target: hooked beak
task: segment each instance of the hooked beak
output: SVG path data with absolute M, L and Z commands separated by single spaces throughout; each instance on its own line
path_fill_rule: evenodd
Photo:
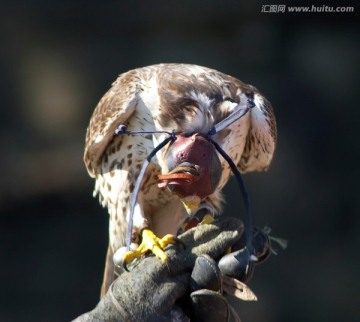
M 181 189 L 182 187 L 185 188 L 185 192 L 179 193 L 181 201 L 185 208 L 188 215 L 191 216 L 198 208 L 202 199 L 196 195 L 186 195 L 186 185 L 191 185 L 199 179 L 200 174 L 197 166 L 192 164 L 188 162 L 183 162 L 175 168 L 168 174 L 162 175 L 158 175 L 159 179 L 164 181 L 158 185 L 161 188 L 168 187 L 173 191 Z

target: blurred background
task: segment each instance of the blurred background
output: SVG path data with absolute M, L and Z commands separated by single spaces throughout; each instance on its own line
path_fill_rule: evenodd
M 273 165 L 267 173 L 250 174 L 245 177 L 251 196 L 255 225 L 270 226 L 274 234 L 290 241 L 287 249 L 257 268 L 250 286 L 258 297 L 258 302 L 237 304 L 244 321 L 359 321 L 359 250 L 360 210 L 358 181 L 359 177 L 359 77 L 359 3 L 327 1 L 319 6 L 355 6 L 355 13 L 265 13 L 260 10 L 269 3 L 232 0 L 112 1 L 31 1 L 2 1 L 0 15 L 0 167 L 2 171 L 0 183 L 0 274 L 1 280 L 0 321 L 68 321 L 93 308 L 98 301 L 108 237 L 108 214 L 92 196 L 94 182 L 87 174 L 82 158 L 86 128 L 94 107 L 119 74 L 133 68 L 163 62 L 181 62 L 198 64 L 217 69 L 258 87 L 274 106 L 278 125 L 278 147 Z M 243 208 L 237 184 L 232 181 L 226 187 L 227 206 L 224 213 L 242 218 Z M 294 1 L 286 5 L 307 5 L 302 1 Z

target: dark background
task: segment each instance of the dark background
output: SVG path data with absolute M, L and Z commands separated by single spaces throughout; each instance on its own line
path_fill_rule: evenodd
M 107 213 L 92 196 L 93 182 L 88 176 L 82 161 L 85 131 L 92 111 L 103 94 L 119 74 L 133 68 L 161 62 L 187 62 L 215 68 L 257 86 L 273 104 L 278 122 L 278 147 L 273 165 L 267 173 L 250 174 L 245 176 L 250 192 L 256 225 L 269 225 L 275 234 L 289 241 L 288 249 L 258 268 L 250 285 L 259 298 L 257 303 L 239 303 L 243 321 L 359 321 L 359 249 L 360 211 L 358 182 L 359 176 L 359 52 L 358 5 L 353 13 L 261 13 L 262 4 L 281 4 L 232 0 L 218 1 L 151 0 L 147 1 L 2 1 L 0 13 L 0 167 L 1 171 L 0 190 L 0 273 L 1 280 L 0 321 L 67 321 L 94 307 L 98 300 L 107 243 Z M 242 216 L 243 208 L 236 183 L 231 182 L 226 186 L 227 204 L 226 215 Z M 356 5 L 350 2 L 327 2 L 314 5 Z M 305 5 L 302 0 L 292 5 Z

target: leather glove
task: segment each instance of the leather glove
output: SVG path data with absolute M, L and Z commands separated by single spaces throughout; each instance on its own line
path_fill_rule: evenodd
M 209 255 L 201 255 L 196 260 L 195 265 L 190 280 L 190 296 L 191 310 L 188 315 L 191 317 L 191 321 L 202 322 L 240 322 L 240 319 L 235 310 L 231 306 L 223 295 L 223 277 L 217 264 Z
M 205 254 L 198 257 L 191 275 L 189 288 L 191 293 L 188 301 L 190 304 L 191 309 L 188 313 L 192 321 L 203 322 L 219 321 L 230 322 L 240 322 L 240 319 L 236 312 L 227 301 L 223 294 L 233 295 L 243 300 L 257 300 L 255 294 L 243 283 L 238 280 L 247 281 L 252 277 L 254 269 L 254 262 L 249 261 L 249 255 L 245 247 L 246 242 L 243 234 L 241 238 L 231 247 L 232 252 L 224 256 L 216 263 L 212 258 Z M 259 260 L 255 264 L 260 264 L 268 258 L 271 252 L 269 236 L 263 231 L 254 227 L 253 234 L 253 243 L 255 254 Z
M 105 296 L 99 303 L 95 309 L 75 319 L 76 322 L 109 321 L 147 321 L 151 322 L 172 321 L 190 321 L 183 304 L 183 300 L 189 288 L 191 274 L 195 265 L 196 260 L 201 254 L 206 254 L 212 258 L 219 259 L 231 245 L 240 239 L 244 227 L 240 220 L 228 217 L 223 217 L 210 224 L 200 225 L 178 236 L 179 243 L 167 247 L 166 252 L 169 260 L 164 264 L 152 256 L 143 259 L 129 272 L 123 272 L 114 282 Z M 192 291 L 191 301 L 195 303 L 192 308 L 198 310 L 206 310 L 202 303 L 207 304 L 206 294 L 199 297 L 197 291 Z M 224 307 L 228 310 L 227 301 L 224 305 L 220 305 L 219 312 L 222 312 Z M 201 268 L 195 270 L 195 274 L 202 275 L 196 271 L 201 272 Z M 221 296 L 220 292 L 209 290 L 209 292 L 214 292 Z M 198 321 L 202 319 L 199 313 Z M 205 282 L 204 288 L 208 287 Z

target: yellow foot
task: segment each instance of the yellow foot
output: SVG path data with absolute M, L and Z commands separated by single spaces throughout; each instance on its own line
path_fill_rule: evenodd
M 140 257 L 144 254 L 150 251 L 151 252 L 164 263 L 168 257 L 164 251 L 165 247 L 170 244 L 175 244 L 174 236 L 169 234 L 164 236 L 163 238 L 158 238 L 152 231 L 148 229 L 144 229 L 141 234 L 142 236 L 142 242 L 136 250 L 126 252 L 123 257 L 124 263 L 128 264 L 136 258 Z

